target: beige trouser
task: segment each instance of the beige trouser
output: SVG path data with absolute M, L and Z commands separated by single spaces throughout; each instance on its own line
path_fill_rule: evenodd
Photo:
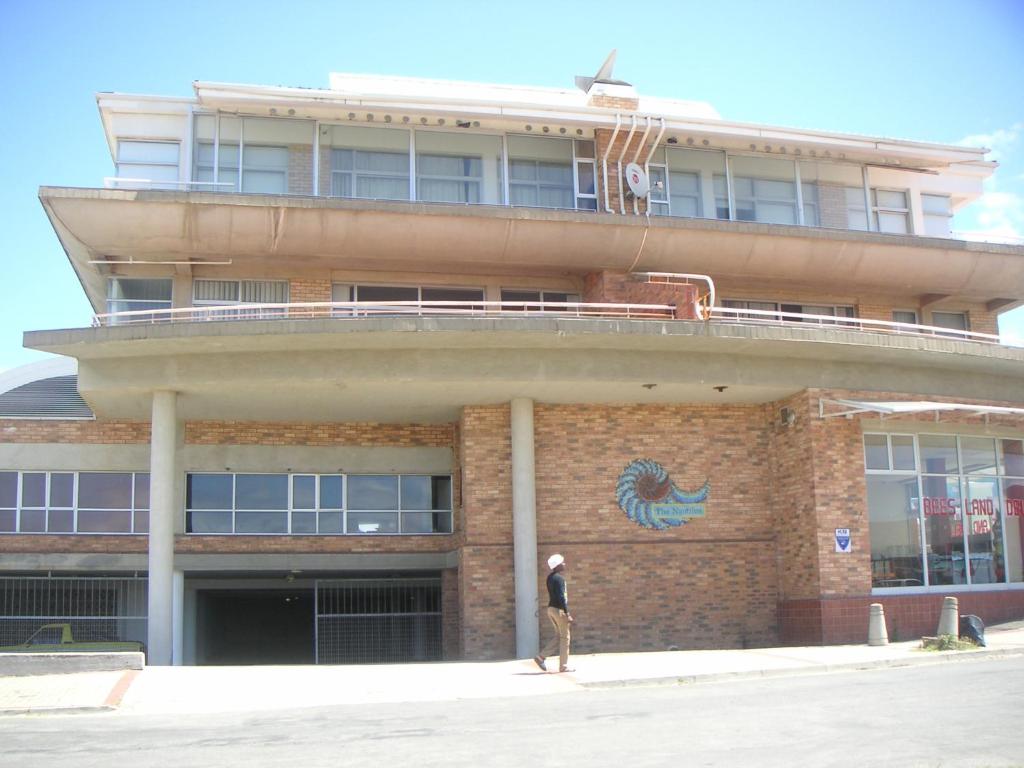
M 557 608 L 548 606 L 547 614 L 556 632 L 541 652 L 541 656 L 545 658 L 552 656 L 557 649 L 559 653 L 560 667 L 567 667 L 570 643 L 570 624 L 567 613 Z

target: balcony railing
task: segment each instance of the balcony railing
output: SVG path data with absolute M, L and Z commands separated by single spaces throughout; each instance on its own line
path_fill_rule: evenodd
M 93 327 L 229 321 L 334 319 L 380 317 L 459 317 L 485 319 L 547 316 L 561 318 L 581 318 L 680 321 L 676 305 L 567 302 L 532 302 L 375 301 L 371 302 L 323 302 L 225 305 L 127 311 L 94 315 Z M 715 325 L 770 326 L 808 329 L 823 328 L 906 336 L 939 338 L 1000 345 L 1000 336 L 934 326 L 869 319 L 762 310 L 711 307 L 702 311 L 705 322 Z

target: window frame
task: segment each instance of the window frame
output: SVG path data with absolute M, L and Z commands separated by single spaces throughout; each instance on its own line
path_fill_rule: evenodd
M 170 185 L 174 188 L 181 186 L 182 144 L 182 139 L 156 138 L 152 137 L 138 138 L 131 136 L 117 136 L 116 141 L 116 150 L 114 160 L 116 178 L 143 178 L 138 176 L 126 176 L 122 174 L 122 169 L 126 167 L 140 168 L 145 167 L 175 168 L 174 180 L 165 180 L 143 179 L 153 185 Z M 122 161 L 120 157 L 122 143 L 174 146 L 176 150 L 176 158 L 175 162 L 167 161 Z
M 866 478 L 872 476 L 905 478 L 916 476 L 919 503 L 917 513 L 920 534 L 921 562 L 923 586 L 872 586 L 871 595 L 933 594 L 951 590 L 976 592 L 989 591 L 1024 590 L 1024 581 L 1010 581 L 1010 573 L 1006 564 L 1007 552 L 1007 510 L 1005 487 L 1007 479 L 1024 480 L 1021 476 L 1005 473 L 1005 462 L 1001 462 L 1002 447 L 1000 440 L 1024 440 L 1024 436 L 986 435 L 949 432 L 890 432 L 867 428 L 861 435 Z M 955 482 L 959 499 L 959 518 L 961 525 L 959 541 L 963 548 L 965 566 L 964 583 L 932 584 L 929 560 L 929 545 L 926 524 L 924 484 L 926 478 L 938 478 Z M 970 535 L 975 535 L 967 530 L 968 514 L 969 484 L 973 477 L 993 483 L 999 509 L 997 523 L 1000 530 L 999 546 L 1003 557 L 1003 581 L 975 581 L 969 565 L 971 561 Z M 921 461 L 919 438 L 924 435 L 931 437 L 948 437 L 953 439 L 956 453 L 957 467 L 956 472 L 941 474 L 927 472 Z M 962 438 L 978 438 L 991 439 L 994 443 L 996 471 L 991 474 L 966 471 L 964 467 Z M 914 442 L 915 462 L 916 470 L 892 470 L 892 436 L 912 437 Z M 869 435 L 887 437 L 889 469 L 867 469 L 865 438 Z M 865 507 L 865 514 L 869 528 L 871 523 L 870 510 Z
M 37 535 L 112 536 L 139 536 L 148 535 L 151 503 L 143 507 L 138 504 L 139 476 L 150 476 L 149 471 L 118 470 L 26 470 L 4 469 L 0 472 L 16 474 L 15 527 L 14 531 L 0 531 L 0 536 Z M 80 497 L 80 478 L 81 474 L 112 475 L 129 475 L 130 499 L 128 508 L 82 507 Z M 130 520 L 129 531 L 80 531 L 80 511 L 93 512 L 126 512 Z M 53 504 L 51 496 L 53 475 L 72 475 L 72 506 Z M 25 506 L 24 475 L 44 475 L 43 505 Z M 50 530 L 50 512 L 72 512 L 71 530 Z M 42 513 L 44 522 L 43 530 L 22 531 L 23 512 Z M 145 514 L 146 523 L 144 531 L 138 525 L 141 513 Z M 12 508 L 4 507 L 6 511 Z
M 192 476 L 226 476 L 232 478 L 231 510 L 189 507 L 187 492 L 183 511 L 185 535 L 191 536 L 454 536 L 455 492 L 454 494 L 454 473 L 405 472 L 401 473 L 361 472 L 328 472 L 324 473 L 296 471 L 276 472 L 244 472 L 190 471 L 185 473 L 186 489 Z M 237 480 L 238 475 L 257 475 L 282 476 L 287 478 L 287 510 L 259 510 L 255 511 L 282 512 L 286 517 L 286 532 L 238 532 L 237 516 L 239 512 L 253 511 L 238 508 Z M 348 496 L 351 476 L 359 476 L 395 478 L 397 489 L 395 508 L 369 510 L 350 506 Z M 437 510 L 404 509 L 402 501 L 402 477 L 447 478 L 449 490 L 448 508 Z M 349 531 L 349 512 L 375 514 L 395 514 L 396 531 Z M 402 515 L 407 512 L 418 513 L 429 512 L 447 516 L 447 530 L 404 532 Z M 224 513 L 229 511 L 231 516 L 231 530 L 215 532 L 193 531 L 191 513 L 211 512 Z M 315 508 L 295 508 L 295 478 L 315 476 Z M 341 477 L 341 508 L 323 507 L 321 497 L 322 478 Z M 321 514 L 327 512 L 340 512 L 342 516 L 342 532 L 321 532 Z M 294 532 L 295 525 L 293 515 L 297 513 L 315 513 L 316 532 Z

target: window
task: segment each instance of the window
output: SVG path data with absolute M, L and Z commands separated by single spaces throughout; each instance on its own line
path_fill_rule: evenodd
M 892 317 L 893 322 L 912 324 L 918 324 L 918 313 L 914 310 L 893 310 Z
M 186 484 L 186 531 L 193 534 L 318 535 L 365 534 L 427 534 L 452 532 L 451 476 L 410 475 L 231 474 L 189 473 Z
M 149 473 L 114 472 L 0 471 L 0 533 L 72 534 L 77 533 L 123 534 L 148 532 L 149 504 Z
M 962 312 L 956 312 L 932 311 L 932 324 L 935 326 L 949 329 L 953 331 L 969 331 L 967 314 Z M 959 333 L 942 334 L 957 337 L 964 337 Z
M 226 115 L 196 115 L 194 132 L 195 136 L 193 180 L 202 188 L 222 191 L 268 194 L 312 194 L 314 122 L 309 120 L 274 118 L 235 117 Z
M 666 191 L 670 206 L 670 215 L 681 217 L 729 218 L 728 194 L 725 179 L 725 154 L 721 152 L 689 149 L 669 146 L 664 151 L 664 161 L 667 172 Z M 659 151 L 654 157 L 659 159 L 663 156 Z
M 949 196 L 921 193 L 921 198 L 925 235 L 946 238 L 951 237 L 952 202 Z
M 663 165 L 650 164 L 648 169 L 650 184 L 650 193 L 648 201 L 650 211 L 652 215 L 668 216 L 671 212 L 669 200 L 669 190 L 667 168 Z
M 573 168 L 573 142 L 566 139 L 520 136 L 508 136 L 509 192 L 511 205 L 553 208 L 575 208 Z
M 230 307 L 234 305 L 273 304 L 288 304 L 289 284 L 285 281 L 225 280 L 198 279 L 193 282 L 193 306 L 198 307 Z M 254 319 L 281 317 L 287 313 L 284 307 L 268 307 L 243 310 L 236 309 L 214 310 L 209 313 L 209 317 Z
M 172 279 L 109 278 L 108 286 L 107 313 L 115 313 L 170 309 L 172 305 Z M 113 324 L 125 322 L 151 322 L 157 316 L 148 314 L 112 319 Z
M 350 301 L 361 302 L 381 302 L 384 306 L 374 308 L 376 314 L 388 309 L 387 304 L 394 302 L 444 302 L 436 306 L 417 307 L 413 306 L 398 306 L 391 308 L 396 312 L 448 313 L 452 312 L 483 311 L 484 289 L 477 288 L 364 285 L 349 286 L 335 285 L 332 289 L 332 300 L 342 302 Z M 341 314 L 348 314 L 343 309 Z M 360 311 L 357 307 L 354 312 Z
M 790 161 L 765 158 L 743 157 L 733 157 L 730 164 L 736 220 L 781 224 L 798 224 L 794 163 Z
M 773 317 L 760 314 L 764 312 L 802 314 L 806 315 L 831 316 L 842 318 L 856 318 L 856 312 L 854 306 L 844 305 L 809 305 L 790 303 L 779 304 L 775 302 L 727 299 L 723 299 L 722 308 L 741 310 L 756 310 L 758 314 L 751 314 L 745 311 L 739 311 L 734 314 L 734 318 L 738 320 L 802 322 L 823 325 L 839 324 L 845 326 L 855 326 L 850 323 L 837 323 L 824 318 L 819 319 L 778 316 Z
M 1020 525 L 1024 512 L 1024 440 L 975 436 L 930 434 L 908 435 L 864 434 L 864 444 L 872 554 L 873 587 L 896 587 L 988 584 L 1024 581 L 1024 531 Z
M 906 234 L 911 232 L 909 221 L 908 195 L 906 191 L 875 189 L 871 189 L 873 225 L 876 231 L 886 233 Z
M 501 137 L 475 134 L 430 132 L 418 131 L 415 133 L 416 155 L 417 199 L 430 202 L 499 204 L 503 202 L 501 169 L 503 152 Z
M 179 179 L 179 160 L 180 148 L 177 142 L 126 140 L 120 139 L 117 146 L 116 174 L 118 178 L 117 186 L 131 188 L 175 188 Z
M 408 131 L 397 129 L 370 128 L 357 126 L 321 126 L 321 147 L 330 151 L 329 187 L 321 191 L 333 196 L 372 199 L 408 200 L 410 192 L 409 181 L 410 156 L 409 151 L 410 135 Z
M 580 302 L 579 294 L 549 291 L 502 289 L 501 294 L 502 309 L 508 311 L 542 312 L 568 311 L 568 307 L 556 305 Z M 517 302 L 524 302 L 522 305 Z
M 862 167 L 848 164 L 802 160 L 798 162 L 805 225 L 831 228 L 868 230 L 866 211 Z
M 584 210 L 597 210 L 598 206 L 596 190 L 596 153 L 595 142 L 588 140 L 574 140 L 576 179 L 576 208 Z

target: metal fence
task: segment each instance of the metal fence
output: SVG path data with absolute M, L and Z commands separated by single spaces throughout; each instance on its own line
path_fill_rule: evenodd
M 320 664 L 367 663 L 394 663 L 439 660 L 442 656 L 441 584 L 439 578 L 321 580 L 316 582 L 316 661 Z
M 55 623 L 70 623 L 75 640 L 89 642 L 133 641 L 146 642 L 147 626 L 147 579 L 133 577 L 0 577 L 0 647 L 22 644 L 43 625 Z

